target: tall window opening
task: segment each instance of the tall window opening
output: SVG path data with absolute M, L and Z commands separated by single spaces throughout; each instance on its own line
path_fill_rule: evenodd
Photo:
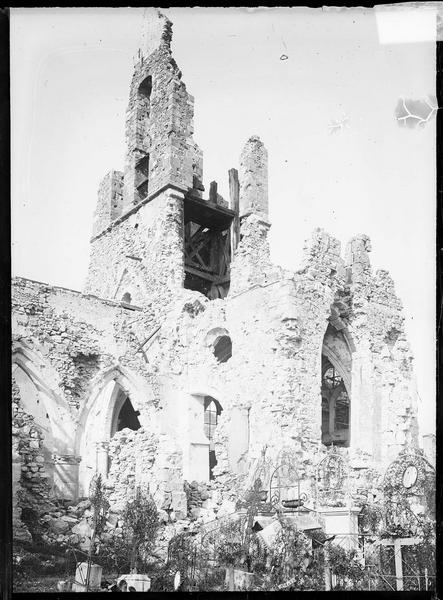
M 138 201 L 144 200 L 148 195 L 149 171 L 149 156 L 150 146 L 149 133 L 150 99 L 152 87 L 152 79 L 149 75 L 139 85 L 136 101 L 136 133 L 137 147 L 136 149 L 138 158 L 135 164 L 135 185 L 138 195 Z
M 137 162 L 135 166 L 135 186 L 138 192 L 140 201 L 144 199 L 148 196 L 149 170 L 149 153 L 140 158 Z
M 117 431 L 120 431 L 125 428 L 128 428 L 132 430 L 138 430 L 141 426 L 138 418 L 139 414 L 139 411 L 135 411 L 128 397 L 126 399 L 119 412 L 117 419 Z
M 139 411 L 135 411 L 129 398 L 121 388 L 116 399 L 111 428 L 111 438 L 117 432 L 127 428 L 134 430 L 138 430 L 141 426 L 140 422 L 138 418 L 140 414 Z
M 349 431 L 350 399 L 343 379 L 334 366 L 327 357 L 322 355 L 322 443 L 326 445 L 349 446 Z
M 232 342 L 229 336 L 223 335 L 217 341 L 214 346 L 214 354 L 220 364 L 228 361 L 232 355 Z
M 219 417 L 222 411 L 220 404 L 213 398 L 207 395 L 204 399 L 204 432 L 210 443 L 209 450 L 209 476 L 210 480 L 214 479 L 213 469 L 217 464 L 217 460 L 215 451 L 214 436 Z
M 190 209 L 186 206 L 184 237 L 185 271 L 184 288 L 201 292 L 210 299 L 224 298 L 227 294 L 229 289 L 230 242 L 230 236 L 229 229 L 219 231 L 224 225 L 218 226 L 211 222 L 210 210 L 218 210 L 208 204 L 209 208 L 204 207 L 209 213 L 209 217 L 205 212 L 207 223 L 203 225 L 199 222 L 187 221 Z M 193 218 L 205 221 L 199 214 Z
M 137 136 L 138 149 L 140 150 L 149 151 L 148 142 L 148 121 L 150 114 L 150 101 L 152 86 L 152 80 L 151 76 L 147 76 L 139 85 L 137 97 L 137 133 L 136 138 Z

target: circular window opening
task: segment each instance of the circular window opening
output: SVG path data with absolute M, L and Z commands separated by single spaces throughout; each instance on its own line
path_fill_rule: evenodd
M 404 470 L 402 480 L 404 488 L 411 488 L 416 482 L 418 477 L 418 473 L 417 469 L 414 465 L 410 465 Z
M 214 345 L 214 355 L 220 364 L 228 361 L 232 355 L 232 342 L 229 336 L 223 335 L 218 339 Z
M 131 304 L 131 294 L 128 292 L 126 292 L 122 297 L 121 302 L 128 304 Z

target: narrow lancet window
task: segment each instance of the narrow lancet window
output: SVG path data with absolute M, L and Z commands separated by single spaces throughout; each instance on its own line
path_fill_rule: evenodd
M 322 366 L 322 441 L 324 445 L 349 446 L 349 420 L 350 402 L 348 393 L 343 379 L 334 366 L 327 358 L 323 356 Z

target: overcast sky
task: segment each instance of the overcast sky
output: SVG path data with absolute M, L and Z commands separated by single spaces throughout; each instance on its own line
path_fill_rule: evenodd
M 268 149 L 272 259 L 294 270 L 299 266 L 303 244 L 314 227 L 322 227 L 341 240 L 343 250 L 350 236 L 364 232 L 372 238 L 372 267 L 390 270 L 405 308 L 407 329 L 415 357 L 422 411 L 422 432 L 434 428 L 435 374 L 435 118 L 421 128 L 400 127 L 394 114 L 400 97 L 419 99 L 435 95 L 435 45 L 428 35 L 416 35 L 420 15 L 416 15 L 401 44 L 389 34 L 403 31 L 398 21 L 380 37 L 380 25 L 389 24 L 388 16 L 378 20 L 372 9 L 323 10 L 319 9 L 171 9 L 163 10 L 174 23 L 173 52 L 189 91 L 195 98 L 195 139 L 204 152 L 204 184 L 216 179 L 221 194 L 228 198 L 228 169 L 237 166 L 242 145 L 251 134 L 259 135 Z M 13 274 L 74 289 L 84 288 L 96 195 L 100 180 L 110 168 L 123 168 L 125 111 L 141 23 L 141 9 L 11 9 L 12 207 Z M 331 133 L 330 125 L 344 120 L 345 126 Z

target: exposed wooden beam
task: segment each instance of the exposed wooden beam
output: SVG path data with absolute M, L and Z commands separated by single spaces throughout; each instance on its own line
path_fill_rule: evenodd
M 239 181 L 237 169 L 233 168 L 228 171 L 229 178 L 230 207 L 235 214 L 232 222 L 231 231 L 232 229 L 231 244 L 232 251 L 231 254 L 231 259 L 232 259 L 239 242 L 240 236 L 239 202 Z
M 223 207 L 215 203 L 188 194 L 185 199 L 184 206 L 184 215 L 185 223 L 191 221 L 204 227 L 208 227 L 212 230 L 223 231 L 229 228 L 235 213 L 231 209 Z
M 212 275 L 208 273 L 203 272 L 195 268 L 185 264 L 185 272 L 191 275 L 197 276 L 205 280 L 210 281 L 217 284 L 222 284 L 227 283 L 231 280 L 226 277 L 221 277 Z

